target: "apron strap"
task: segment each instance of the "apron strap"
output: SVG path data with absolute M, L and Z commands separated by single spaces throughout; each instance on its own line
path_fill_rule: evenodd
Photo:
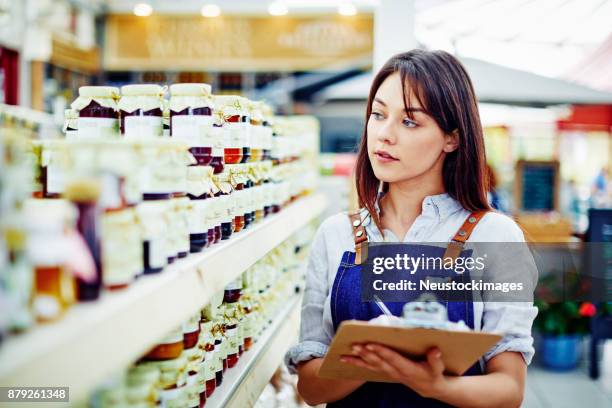
M 488 211 L 486 210 L 474 211 L 468 216 L 447 247 L 444 255 L 444 259 L 450 259 L 452 263 L 460 254 L 463 249 L 465 243 L 469 238 L 475 227 Z
M 353 235 L 355 243 L 355 264 L 360 264 L 367 259 L 367 243 L 368 239 L 367 234 L 365 228 L 362 224 L 363 220 L 361 218 L 361 212 L 362 211 L 358 210 L 352 213 L 349 213 L 349 217 L 353 231 Z

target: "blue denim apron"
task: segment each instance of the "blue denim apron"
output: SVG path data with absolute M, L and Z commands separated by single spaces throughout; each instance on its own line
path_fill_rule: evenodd
M 383 314 L 375 302 L 361 302 L 361 265 L 355 265 L 355 252 L 348 251 L 344 253 L 332 287 L 331 298 L 331 311 L 334 329 L 337 330 L 341 322 L 347 320 L 369 320 Z M 422 397 L 411 389 L 401 384 L 374 382 L 367 382 L 342 400 L 327 404 L 328 408 L 359 407 L 370 407 L 389 408 L 401 407 L 420 408 L 449 407 L 449 405 L 439 401 Z M 441 303 L 446 306 L 449 320 L 455 322 L 462 320 L 473 330 L 474 326 L 473 305 L 470 293 L 466 291 L 466 297 L 464 301 L 447 301 L 439 299 Z M 389 302 L 385 304 L 395 316 L 401 316 L 404 303 L 396 302 Z M 453 270 L 428 271 L 428 276 L 442 277 L 451 275 L 457 276 Z M 478 362 L 463 375 L 481 375 L 482 371 Z M 424 254 L 435 256 L 440 254 L 431 246 L 431 252 Z M 424 253 L 422 245 L 413 255 L 418 256 Z M 469 280 L 469 275 L 466 271 L 463 278 Z M 406 252 L 410 255 L 410 249 Z

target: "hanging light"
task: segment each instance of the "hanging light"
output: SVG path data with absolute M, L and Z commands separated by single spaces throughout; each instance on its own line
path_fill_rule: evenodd
M 134 6 L 133 13 L 137 16 L 145 17 L 151 15 L 153 11 L 153 9 L 151 5 L 147 3 L 139 3 Z
M 282 2 L 278 1 L 276 1 L 269 4 L 268 9 L 269 14 L 273 15 L 274 16 L 280 16 L 288 14 L 288 9 L 286 5 Z
M 221 10 L 219 6 L 215 4 L 206 4 L 202 7 L 201 12 L 202 16 L 211 18 L 213 17 L 217 17 L 221 14 Z
M 354 4 L 353 4 L 349 2 L 347 3 L 343 3 L 339 4 L 338 8 L 338 12 L 340 15 L 347 16 L 353 16 L 357 14 L 357 9 Z

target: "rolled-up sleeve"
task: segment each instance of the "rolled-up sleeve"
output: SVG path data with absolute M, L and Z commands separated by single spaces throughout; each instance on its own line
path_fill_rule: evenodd
M 502 352 L 509 351 L 521 353 L 526 364 L 530 364 L 535 352 L 533 345 L 533 338 L 531 332 L 533 322 L 538 312 L 531 302 L 511 302 L 506 303 L 498 302 L 486 302 L 484 307 L 483 322 L 483 331 L 499 333 L 504 337 L 491 349 L 484 356 L 485 362 Z
M 503 336 L 501 340 L 483 356 L 486 362 L 500 353 L 508 351 L 521 353 L 526 364 L 530 364 L 535 352 L 533 345 L 532 326 L 538 310 L 533 303 L 533 295 L 538 277 L 537 267 L 528 245 L 521 230 L 511 219 L 498 215 L 495 220 L 495 228 L 490 228 L 495 233 L 495 237 L 488 237 L 486 244 L 478 243 L 480 250 L 484 249 L 489 256 L 487 262 L 486 281 L 504 284 L 512 283 L 522 285 L 523 291 L 504 293 L 494 292 L 483 296 L 484 300 L 482 320 L 482 331 L 498 333 Z
M 332 336 L 324 315 L 328 294 L 328 261 L 324 230 L 325 222 L 318 230 L 313 240 L 306 272 L 306 283 L 301 312 L 301 326 L 299 343 L 291 348 L 285 355 L 285 361 L 291 373 L 295 373 L 298 363 L 325 356 L 327 352 Z

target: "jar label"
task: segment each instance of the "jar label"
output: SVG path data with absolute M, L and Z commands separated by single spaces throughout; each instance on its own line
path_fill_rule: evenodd
M 239 123 L 225 123 L 224 127 L 226 131 L 225 134 L 225 148 L 241 148 L 247 146 L 246 141 L 246 128 L 243 124 Z
M 189 232 L 192 234 L 198 234 L 202 233 L 207 232 L 208 228 L 206 221 L 207 211 L 209 207 L 209 200 L 206 199 L 202 200 L 192 200 L 193 208 L 189 216 Z
M 191 147 L 213 147 L 214 143 L 214 133 L 212 132 L 213 116 L 207 115 L 176 115 L 171 118 L 172 128 L 172 137 L 185 142 Z
M 209 380 L 215 378 L 215 373 L 217 370 L 219 360 L 216 356 L 216 352 L 207 352 L 206 355 L 204 363 L 203 361 L 204 371 L 204 376 L 206 380 Z
M 156 138 L 162 136 L 162 118 L 158 116 L 128 116 L 124 118 L 124 134 L 126 138 Z
M 107 138 L 116 136 L 118 123 L 117 119 L 113 118 L 98 118 L 78 117 L 78 137 L 84 139 Z
M 47 193 L 53 193 L 60 194 L 65 191 L 66 179 L 66 175 L 61 166 L 55 165 L 51 162 L 46 169 L 46 173 Z
M 236 354 L 239 352 L 238 335 L 238 330 L 235 328 L 227 331 L 226 330 L 226 335 L 228 339 L 228 354 Z
M 165 246 L 165 240 L 163 236 L 159 236 L 149 240 L 149 266 L 152 268 L 156 268 L 165 267 L 167 260 L 167 256 Z
M 66 130 L 65 135 L 66 133 L 66 139 L 69 140 L 74 140 L 78 138 L 78 130 Z

